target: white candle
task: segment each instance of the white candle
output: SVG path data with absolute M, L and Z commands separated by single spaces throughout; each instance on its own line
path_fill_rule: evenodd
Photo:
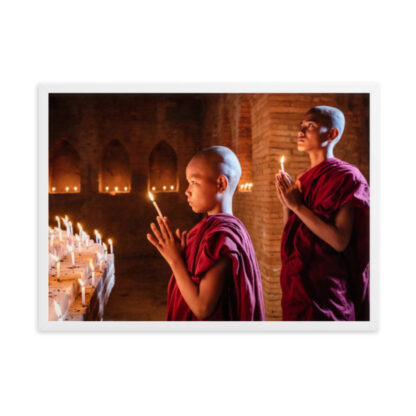
M 155 207 L 155 208 L 157 211 L 159 216 L 163 219 L 163 215 L 158 206 L 151 193 L 150 191 L 149 194 L 148 192 L 149 196 L 149 197 Z
M 110 246 L 110 253 L 113 254 L 113 246 L 111 238 L 110 240 L 109 238 L 108 242 Z
M 84 282 L 80 279 L 78 279 L 78 281 L 81 287 L 82 301 L 82 306 L 85 306 L 85 287 Z
M 59 231 L 61 228 L 60 220 L 59 216 L 54 217 L 56 218 L 58 225 Z
M 72 249 L 71 254 L 72 265 L 74 268 L 75 264 L 75 257 L 74 252 Z
M 55 299 L 54 301 L 54 306 L 57 318 L 57 320 L 61 320 L 62 314 L 61 309 L 59 305 L 56 301 Z
M 284 161 L 285 159 L 284 154 L 281 158 L 280 162 L 281 164 L 281 171 L 284 172 L 285 172 L 284 167 Z
M 98 231 L 96 230 L 94 230 L 94 232 L 96 239 L 96 243 L 97 245 L 99 240 L 98 237 Z
M 52 234 L 50 238 L 50 247 L 52 248 L 53 247 L 54 239 L 54 234 Z
M 95 273 L 94 266 L 92 260 L 90 260 L 91 275 L 92 279 L 92 286 L 95 287 Z

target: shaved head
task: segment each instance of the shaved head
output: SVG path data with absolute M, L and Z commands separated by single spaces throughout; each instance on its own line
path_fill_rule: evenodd
M 233 194 L 237 186 L 241 176 L 241 166 L 237 157 L 233 151 L 224 146 L 213 146 L 202 150 L 195 155 L 192 159 L 203 159 L 205 161 L 216 177 L 223 175 L 227 178 L 231 194 Z
M 337 143 L 341 137 L 345 127 L 345 119 L 344 115 L 342 111 L 334 107 L 328 106 L 317 106 L 310 109 L 306 114 L 309 115 L 315 116 L 320 122 L 326 126 L 331 129 L 336 128 L 339 133 L 336 139 Z

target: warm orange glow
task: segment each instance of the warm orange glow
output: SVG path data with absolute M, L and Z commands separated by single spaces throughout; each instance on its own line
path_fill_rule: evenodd
M 155 191 L 156 189 L 155 185 L 154 187 L 153 185 L 152 190 Z
M 284 155 L 283 155 L 280 160 L 281 166 L 281 171 L 284 172 L 285 172 L 284 167 L 284 163 L 285 159 Z
M 83 230 L 83 229 L 80 223 L 78 221 L 77 225 L 80 232 Z
M 55 299 L 54 301 L 54 306 L 56 314 L 58 318 L 59 319 L 62 315 L 61 307 L 60 306 L 56 301 Z
M 77 191 L 78 189 L 78 187 L 76 186 L 74 186 L 74 191 Z
M 67 192 L 69 191 L 69 187 L 67 186 L 65 189 L 66 193 Z
M 166 190 L 166 186 L 163 186 L 163 190 Z
M 126 187 L 125 185 L 124 190 L 127 191 L 128 189 L 127 185 Z
M 52 187 L 52 192 L 55 192 L 56 188 L 54 187 Z
M 117 192 L 119 188 L 118 187 L 117 185 L 115 188 L 114 188 L 116 192 Z
M 151 201 L 153 202 L 154 200 L 152 193 L 149 191 L 148 194 Z
M 106 191 L 109 191 L 109 187 L 107 185 L 105 188 Z
M 172 190 L 174 190 L 174 186 L 172 184 L 170 188 Z

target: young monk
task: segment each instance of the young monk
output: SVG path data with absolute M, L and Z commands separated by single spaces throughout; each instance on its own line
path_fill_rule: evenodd
M 276 176 L 276 188 L 278 197 L 283 207 L 284 220 L 285 224 L 281 244 L 282 269 L 281 274 L 283 320 L 369 320 L 369 188 L 366 180 L 356 167 L 334 157 L 334 148 L 340 139 L 345 125 L 344 115 L 339 109 L 327 106 L 317 106 L 308 111 L 300 124 L 297 142 L 298 150 L 309 153 L 311 167 L 294 184 L 288 174 L 281 171 Z
M 236 155 L 228 148 L 221 146 L 214 146 L 197 153 L 187 165 L 186 174 L 189 185 L 185 193 L 189 204 L 194 212 L 208 215 L 187 234 L 178 229 L 174 235 L 167 217 L 157 217 L 159 228 L 152 222 L 151 226 L 154 236 L 147 233 L 147 238 L 158 250 L 170 266 L 173 273 L 168 288 L 167 320 L 243 320 L 248 321 L 265 319 L 261 279 L 256 257 L 249 234 L 240 220 L 233 216 L 232 199 L 241 175 L 241 167 Z

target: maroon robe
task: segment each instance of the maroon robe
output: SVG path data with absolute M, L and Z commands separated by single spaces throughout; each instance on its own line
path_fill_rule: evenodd
M 220 299 L 214 313 L 206 320 L 241 320 L 248 321 L 265 319 L 264 305 L 260 273 L 254 249 L 249 235 L 245 227 L 240 220 L 229 214 L 223 213 L 207 216 L 188 233 L 185 254 L 185 259 L 188 271 L 193 281 L 198 285 L 208 270 L 223 257 L 231 258 L 232 272 L 226 279 Z M 177 285 L 174 275 L 172 275 L 168 286 L 167 319 L 180 321 L 191 320 L 198 320 L 186 303 Z
M 336 215 L 342 206 L 349 204 L 354 207 L 354 224 L 350 242 L 346 250 L 341 254 L 310 231 L 295 214 L 291 213 L 283 232 L 281 247 L 282 266 L 281 277 L 283 320 L 369 320 L 369 188 L 366 180 L 356 167 L 336 158 L 329 158 L 306 172 L 299 179 L 303 189 L 304 204 L 325 222 L 333 225 Z

